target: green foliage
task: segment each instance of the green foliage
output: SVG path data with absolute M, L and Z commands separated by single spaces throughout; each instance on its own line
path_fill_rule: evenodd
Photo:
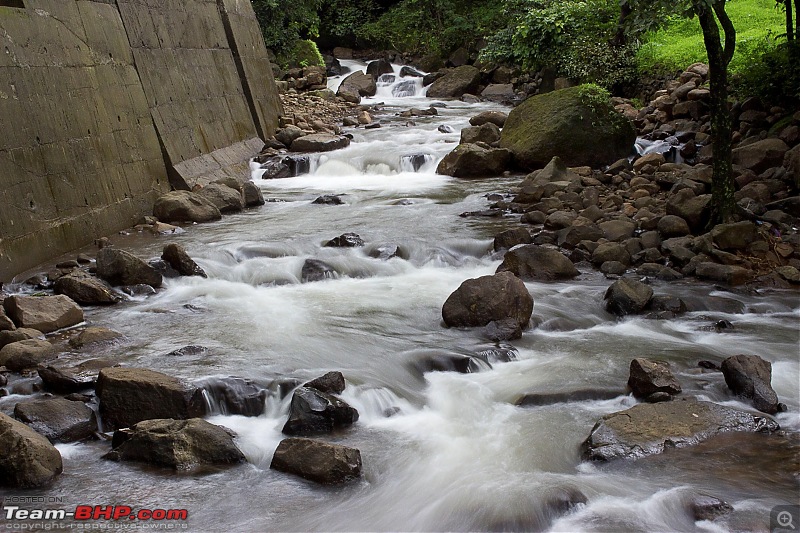
M 271 49 L 285 63 L 298 41 L 303 38 L 316 37 L 319 29 L 319 20 L 318 11 L 323 4 L 323 0 L 251 0 L 254 10 L 259 21 L 267 48 Z
M 763 101 L 788 106 L 800 104 L 800 45 L 797 41 L 775 45 L 774 40 L 770 42 L 764 41 L 761 46 L 755 46 L 748 50 L 743 61 L 748 67 L 740 70 L 731 77 L 732 88 L 735 94 L 742 96 L 759 96 Z
M 358 43 L 358 37 L 363 26 L 377 19 L 380 9 L 374 0 L 331 0 L 324 3 L 320 11 L 320 37 L 332 42 L 345 43 L 352 45 Z
M 634 51 L 630 45 L 611 45 L 617 33 L 620 10 L 619 0 L 504 0 L 505 10 L 511 14 L 511 24 L 490 37 L 488 46 L 481 55 L 484 60 L 515 63 L 529 69 L 536 70 L 546 67 L 555 68 L 559 74 L 584 81 L 592 81 L 607 87 L 629 80 L 635 74 Z
M 317 46 L 313 41 L 307 40 L 298 40 L 291 55 L 291 61 L 301 67 L 312 66 L 324 66 L 325 64 L 322 56 Z

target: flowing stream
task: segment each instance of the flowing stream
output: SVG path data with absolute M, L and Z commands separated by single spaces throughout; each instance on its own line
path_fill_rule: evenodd
M 435 174 L 436 163 L 455 146 L 470 117 L 495 105 L 448 101 L 437 116 L 402 119 L 393 114 L 414 107 L 430 107 L 419 80 L 397 78 L 364 103 L 383 102 L 387 112 L 381 129 L 354 129 L 349 148 L 315 157 L 309 174 L 282 180 L 262 180 L 255 164 L 253 178 L 270 201 L 263 207 L 190 228 L 180 236 L 117 243 L 144 257 L 157 257 L 166 241 L 180 242 L 210 277 L 168 279 L 159 294 L 87 312 L 89 322 L 125 333 L 127 343 L 94 355 L 161 371 L 193 382 L 234 375 L 265 383 L 269 391 L 265 415 L 253 418 L 215 414 L 208 420 L 235 430 L 249 464 L 218 470 L 178 474 L 137 464 L 100 460 L 109 444 L 98 442 L 57 446 L 64 457 L 64 473 L 50 489 L 30 492 L 63 499 L 65 509 L 79 504 L 126 505 L 142 508 L 189 508 L 190 529 L 200 531 L 475 531 L 484 530 L 625 531 L 767 530 L 772 506 L 797 503 L 800 408 L 798 345 L 799 302 L 796 294 L 738 295 L 695 283 L 654 284 L 656 292 L 669 292 L 708 308 L 674 320 L 616 319 L 603 310 L 603 293 L 611 281 L 587 268 L 570 283 L 526 283 L 535 300 L 533 324 L 521 340 L 499 346 L 483 339 L 480 332 L 443 328 L 441 304 L 466 279 L 493 273 L 502 259 L 491 253 L 492 235 L 518 225 L 518 217 L 462 218 L 458 214 L 487 208 L 487 193 L 508 193 L 521 177 L 461 180 Z M 728 435 L 705 444 L 638 461 L 598 465 L 581 461 L 580 446 L 599 417 L 635 405 L 632 396 L 520 408 L 514 404 L 525 393 L 625 387 L 630 359 L 642 356 L 670 360 L 686 395 L 749 409 L 730 395 L 720 373 L 703 373 L 696 362 L 741 353 L 757 353 L 773 363 L 773 386 L 789 411 L 776 417 L 788 436 Z M 360 448 L 365 470 L 363 479 L 339 488 L 322 487 L 268 468 L 288 412 L 289 399 L 268 386 L 286 379 L 308 380 L 333 369 L 343 372 L 349 385 L 341 397 L 359 410 L 360 420 L 351 428 L 322 439 Z M 479 373 L 420 372 L 420 362 L 433 354 L 480 354 Z M 686 502 L 699 491 L 732 503 L 735 512 L 720 522 L 694 522 Z M 311 257 L 335 266 L 336 278 L 300 284 L 302 264 Z M 362 249 L 324 248 L 322 243 L 345 232 L 357 232 L 367 243 Z M 565 513 L 558 503 L 581 491 L 588 500 Z M 322 194 L 340 194 L 345 205 L 315 205 L 310 202 Z M 208 347 L 204 355 L 166 355 L 187 344 Z M 389 245 L 398 246 L 402 256 L 384 260 L 369 254 Z M 718 334 L 710 325 L 728 319 L 735 328 Z M 7 412 L 21 396 L 0 399 L 0 408 Z M 451 126 L 453 133 L 439 132 L 440 125 Z

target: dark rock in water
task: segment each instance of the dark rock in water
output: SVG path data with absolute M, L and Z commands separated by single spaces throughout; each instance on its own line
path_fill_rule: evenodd
M 249 417 L 256 417 L 261 415 L 264 411 L 267 392 L 264 387 L 248 379 L 233 377 L 227 378 L 210 378 L 196 384 L 205 390 L 211 404 L 213 413 L 219 413 L 225 415 L 239 415 Z
M 376 80 L 383 74 L 393 74 L 393 68 L 391 64 L 388 60 L 384 59 L 379 59 L 370 62 L 367 64 L 366 73 L 371 76 Z
M 672 401 L 673 397 L 670 393 L 666 392 L 655 392 L 645 397 L 644 401 L 648 403 L 659 403 L 663 402 Z
M 439 174 L 462 178 L 498 176 L 506 170 L 512 154 L 504 148 L 492 148 L 487 145 L 475 144 L 460 144 L 441 160 L 436 171 Z
M 368 130 L 373 129 L 378 129 L 382 127 L 382 124 L 375 122 L 377 123 L 372 123 L 367 125 L 366 124 L 364 128 Z
M 312 388 L 300 387 L 294 393 L 291 403 L 289 417 L 281 432 L 290 435 L 308 435 L 329 433 L 336 429 L 350 426 L 359 419 L 358 411 L 345 402 L 328 394 Z
M 497 362 L 507 362 L 516 361 L 518 358 L 518 351 L 513 346 L 506 344 L 498 344 L 497 346 L 489 349 L 480 351 L 477 354 L 480 359 L 490 363 Z
M 712 361 L 704 360 L 702 360 L 698 362 L 698 366 L 701 368 L 710 370 L 721 371 L 721 369 L 718 364 Z
M 658 361 L 642 358 L 638 358 L 631 361 L 628 385 L 631 389 L 635 397 L 640 398 L 648 397 L 656 393 L 665 393 L 672 395 L 680 393 L 682 389 L 679 383 L 670 370 L 668 362 Z
M 70 372 L 50 366 L 46 366 L 38 368 L 38 373 L 42 381 L 45 390 L 61 394 L 68 394 L 82 391 L 88 389 L 94 388 L 95 380 L 88 378 L 83 378 L 76 376 Z
M 273 457 L 270 468 L 276 470 L 296 475 L 314 482 L 328 485 L 341 484 L 361 476 L 362 462 L 360 451 L 356 449 L 303 438 L 289 438 L 281 441 Z
M 395 244 L 383 244 L 385 245 L 380 245 L 368 252 L 368 255 L 373 258 L 386 261 L 393 258 L 398 257 L 402 259 L 408 259 L 408 254 Z
M 453 133 L 455 131 L 451 126 L 447 125 L 440 125 L 437 129 L 440 133 L 449 134 L 449 133 Z
M 502 209 L 487 209 L 489 210 L 475 211 L 460 213 L 459 216 L 463 218 L 470 217 L 474 217 L 478 216 L 481 217 L 494 218 L 503 216 L 504 212 Z
M 243 463 L 246 459 L 234 442 L 231 433 L 225 429 L 198 418 L 186 420 L 156 419 L 142 421 L 128 428 L 115 431 L 112 443 L 112 450 L 104 458 L 117 461 L 136 461 L 183 470 L 199 465 L 226 465 Z
M 723 319 L 717 321 L 714 325 L 714 329 L 718 332 L 724 331 L 725 330 L 729 330 L 734 328 L 733 324 L 730 321 Z
M 428 162 L 430 156 L 423 154 L 410 154 L 412 155 L 401 156 L 401 166 L 407 162 L 413 170 L 414 172 L 418 172 L 420 168 Z
M 760 411 L 770 414 L 778 413 L 778 398 L 771 386 L 772 367 L 770 362 L 756 355 L 736 355 L 723 360 L 721 367 L 726 383 L 731 391 L 735 394 L 751 400 L 754 407 Z
M 150 296 L 156 294 L 156 290 L 149 285 L 143 284 L 136 284 L 138 285 L 133 285 L 121 287 L 120 290 L 124 293 L 128 295 L 133 297 L 142 296 Z
M 113 285 L 130 285 L 145 284 L 155 288 L 161 287 L 162 281 L 162 275 L 144 261 L 125 251 L 112 248 L 102 248 L 97 255 L 97 275 Z
M 756 416 L 749 413 L 712 403 L 693 400 L 683 400 L 653 404 L 639 404 L 627 410 L 607 415 L 597 422 L 583 446 L 583 454 L 586 459 L 603 461 L 622 458 L 633 459 L 661 453 L 668 448 L 690 446 L 706 440 L 720 433 L 735 431 L 772 433 L 780 428 L 772 418 Z
M 518 247 L 506 253 L 502 264 L 498 267 L 497 272 L 510 272 L 524 280 L 545 281 L 552 281 L 566 279 L 571 279 L 577 276 L 579 272 L 568 258 L 556 249 L 531 244 Z
M 286 163 L 286 159 L 278 156 L 270 159 L 263 163 L 260 168 L 264 171 L 262 174 L 262 179 L 285 179 L 293 176 L 290 166 Z
M 52 442 L 62 442 L 67 443 L 86 439 L 92 437 L 98 428 L 95 414 L 93 410 L 81 402 L 75 402 L 60 398 L 29 401 L 17 403 L 14 410 L 14 416 L 19 420 L 25 423 Z
M 81 270 L 76 270 L 59 278 L 54 284 L 53 289 L 56 294 L 63 294 L 69 297 L 77 303 L 85 305 L 103 305 L 114 304 L 118 302 L 120 298 L 115 294 L 109 284 Z
M 343 205 L 344 202 L 339 195 L 324 195 L 316 198 L 311 204 L 326 205 Z
M 206 347 L 198 345 L 188 345 L 172 351 L 166 354 L 168 356 L 202 356 L 206 355 L 211 351 Z
M 721 516 L 731 513 L 734 509 L 730 504 L 716 497 L 705 494 L 697 494 L 692 497 L 689 505 L 692 515 L 695 521 L 707 520 L 712 521 Z
M 704 311 L 717 312 L 727 314 L 744 314 L 746 309 L 745 306 L 741 301 L 726 297 L 698 295 L 687 294 L 682 297 L 685 302 L 687 307 L 687 311 L 691 312 Z
M 569 391 L 549 392 L 535 392 L 526 394 L 515 403 L 519 406 L 543 406 L 561 403 L 566 403 L 588 401 L 608 400 L 627 395 L 624 389 L 609 389 L 599 388 L 597 389 L 581 389 Z
M 502 272 L 495 275 L 466 280 L 460 287 L 449 296 L 442 309 L 442 314 L 445 324 L 449 327 L 483 327 L 494 321 L 513 319 L 523 328 L 527 326 L 533 311 L 533 299 L 522 281 L 510 272 Z
M 476 357 L 472 357 L 468 355 L 439 351 L 428 351 L 415 355 L 410 362 L 411 367 L 420 375 L 431 372 L 455 372 L 464 374 L 469 373 L 474 373 L 486 370 L 491 369 L 491 365 L 488 362 Z
M 143 420 L 172 418 L 182 420 L 201 416 L 205 414 L 205 404 L 200 390 L 188 387 L 175 378 L 148 369 L 115 367 L 102 369 L 99 374 L 95 391 L 100 401 L 100 414 L 105 427 L 112 429 L 128 427 Z
M 242 184 L 242 193 L 246 207 L 255 207 L 265 205 L 266 201 L 260 188 L 252 181 L 247 181 Z
M 486 325 L 484 332 L 484 336 L 490 340 L 497 342 L 501 341 L 521 339 L 523 333 L 522 328 L 518 321 L 512 317 L 507 319 L 493 321 Z
M 365 243 L 358 234 L 354 233 L 345 233 L 327 242 L 324 246 L 327 247 L 361 247 L 365 245 Z
M 465 94 L 474 92 L 478 87 L 481 78 L 480 71 L 474 67 L 465 65 L 448 71 L 441 77 L 435 80 L 428 89 L 427 96 L 431 98 L 446 98 L 450 97 L 457 98 Z
M 165 246 L 162 253 L 162 259 L 167 262 L 170 266 L 183 276 L 197 276 L 207 278 L 207 274 L 188 254 L 182 246 L 172 243 Z
M 623 278 L 613 283 L 607 291 L 604 297 L 606 301 L 605 309 L 609 312 L 618 316 L 622 316 L 641 313 L 647 306 L 653 296 L 653 292 L 652 288 L 645 284 L 629 278 Z
M 178 278 L 182 275 L 164 260 L 159 258 L 157 259 L 152 259 L 147 263 L 161 274 L 163 278 L 167 278 L 171 279 Z M 155 294 L 155 290 L 148 285 L 139 284 L 131 287 L 147 287 L 152 290 L 148 292 L 146 288 L 144 294 Z M 130 291 L 126 291 L 124 287 L 122 289 L 126 294 L 133 295 Z
M 25 489 L 43 487 L 49 485 L 63 471 L 63 465 L 60 453 L 46 438 L 24 424 L 0 412 L 0 449 L 4 453 L 0 453 L 0 484 L 8 487 Z
M 677 297 L 668 295 L 654 295 L 648 305 L 648 310 L 660 313 L 669 313 L 671 317 L 677 316 L 686 312 L 686 305 L 683 300 Z
M 560 487 L 549 492 L 544 501 L 545 508 L 550 511 L 554 518 L 559 517 L 569 512 L 577 506 L 581 504 L 586 504 L 588 500 L 584 493 L 574 487 Z
M 513 247 L 520 244 L 531 244 L 533 240 L 530 233 L 527 229 L 521 227 L 504 231 L 496 235 L 494 239 L 493 248 L 496 251 L 511 249 Z
M 120 333 L 106 328 L 92 326 L 87 328 L 68 340 L 71 348 L 80 349 L 91 345 L 110 344 L 119 340 L 124 336 Z
M 301 271 L 301 281 L 305 283 L 319 281 L 326 279 L 331 279 L 336 277 L 336 272 L 333 266 L 320 260 L 312 259 L 306 259 Z
M 425 74 L 414 68 L 410 66 L 403 66 L 400 71 L 400 77 L 417 77 L 422 78 Z
M 332 371 L 307 383 L 302 386 L 312 388 L 328 394 L 341 394 L 344 390 L 346 385 L 344 375 L 340 372 L 336 371 Z

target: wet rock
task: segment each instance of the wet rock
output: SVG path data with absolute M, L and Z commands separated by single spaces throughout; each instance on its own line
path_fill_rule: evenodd
M 354 94 L 361 97 L 370 97 L 375 95 L 377 91 L 377 86 L 375 78 L 361 71 L 357 71 L 344 78 L 336 94 L 343 97 L 343 93 Z
M 447 125 L 441 125 L 436 129 L 441 133 L 447 134 L 451 133 L 454 133 L 455 131 L 451 126 Z M 462 134 L 462 139 L 463 137 L 463 132 Z
M 720 517 L 730 513 L 734 510 L 732 506 L 726 502 L 713 496 L 705 494 L 694 494 L 691 499 L 688 506 L 695 521 L 701 521 L 705 520 L 712 521 Z
M 7 316 L 13 320 L 17 327 L 35 329 L 44 333 L 48 333 L 83 322 L 84 318 L 82 309 L 70 298 L 64 295 L 50 296 L 27 296 L 15 295 L 4 298 L 3 305 Z
M 772 368 L 771 363 L 756 355 L 736 355 L 723 360 L 721 367 L 727 385 L 734 394 L 751 400 L 754 407 L 760 411 L 770 414 L 779 412 L 777 395 L 771 386 Z
M 4 331 L 0 332 L 0 349 L 9 344 L 23 340 L 36 339 L 44 339 L 44 334 L 38 330 L 30 328 L 19 328 L 11 331 Z
M 276 470 L 292 474 L 317 483 L 332 485 L 341 484 L 361 476 L 362 462 L 360 451 L 356 449 L 303 438 L 289 438 L 281 441 L 273 457 L 270 468 Z
M 495 124 L 488 122 L 480 126 L 474 127 L 468 127 L 461 130 L 460 142 L 463 144 L 473 144 L 481 142 L 491 145 L 499 141 L 500 139 L 500 130 Z
M 159 419 L 142 421 L 129 428 L 118 430 L 113 434 L 112 449 L 104 458 L 119 461 L 138 461 L 173 468 L 177 470 L 186 470 L 199 465 L 226 465 L 242 463 L 247 460 L 234 442 L 233 437 L 229 431 L 199 418 L 193 418 L 188 420 Z
M 652 404 L 639 404 L 627 410 L 607 415 L 600 419 L 583 445 L 583 453 L 586 460 L 605 461 L 615 459 L 634 459 L 661 453 L 669 448 L 690 446 L 706 440 L 720 433 L 736 431 L 751 432 L 773 432 L 780 428 L 772 418 L 755 416 L 749 413 L 712 403 L 693 400 L 683 400 Z
M 424 74 L 418 70 L 410 66 L 406 66 L 401 67 L 400 73 L 400 77 L 416 77 L 420 78 L 424 77 Z
M 510 272 L 524 280 L 551 281 L 566 279 L 571 279 L 580 274 L 570 260 L 559 251 L 551 248 L 532 244 L 518 247 L 506 253 L 502 264 L 498 267 L 497 272 Z
M 686 312 L 687 308 L 685 302 L 681 299 L 675 296 L 667 295 L 654 295 L 649 304 L 648 309 L 653 312 L 660 314 L 663 313 L 665 318 L 671 318 L 677 316 Z M 655 276 L 661 278 L 661 274 L 660 272 Z M 679 277 L 674 279 L 679 279 Z
M 403 259 L 408 259 L 408 254 L 396 244 L 384 244 L 369 250 L 368 255 L 373 258 L 385 261 L 397 257 Z
M 477 68 L 470 66 L 464 65 L 449 71 L 443 76 L 434 81 L 428 89 L 427 96 L 431 98 L 457 98 L 467 93 L 473 93 L 477 89 L 480 82 L 480 72 Z
M 691 233 L 690 229 L 686 221 L 681 217 L 674 215 L 667 215 L 660 218 L 658 222 L 657 229 L 662 238 L 666 239 L 685 236 Z
M 198 195 L 205 198 L 216 207 L 223 214 L 241 212 L 244 208 L 244 200 L 240 191 L 223 184 L 217 183 L 210 183 L 197 192 Z
M 745 250 L 757 237 L 756 225 L 749 221 L 725 224 L 720 224 L 714 227 L 710 233 L 714 243 L 722 250 Z
M 392 66 L 390 62 L 386 59 L 377 59 L 379 60 L 370 61 L 367 65 L 366 70 L 366 74 L 370 75 L 376 80 L 383 74 L 392 74 L 394 71 Z
M 478 144 L 459 144 L 454 150 L 445 156 L 439 164 L 436 171 L 439 174 L 462 178 L 473 177 L 498 176 L 506 170 L 512 154 L 507 149 L 485 148 Z
M 492 368 L 487 362 L 475 357 L 458 353 L 438 351 L 429 351 L 425 350 L 415 355 L 412 359 L 410 363 L 411 368 L 420 376 L 430 372 L 454 372 L 463 374 L 479 372 Z
M 198 345 L 188 345 L 172 351 L 166 354 L 168 356 L 174 356 L 178 357 L 189 356 L 203 356 L 207 355 L 210 351 L 207 347 Z
M 608 400 L 627 395 L 626 391 L 622 389 L 596 388 L 598 389 L 582 389 L 566 391 L 550 392 L 533 392 L 526 394 L 515 403 L 519 406 L 543 406 L 561 403 L 568 403 L 586 401 L 593 401 Z
M 218 412 L 223 415 L 237 415 L 249 417 L 258 417 L 264 412 L 267 393 L 266 388 L 248 379 L 233 377 L 227 378 L 210 378 L 196 384 L 206 391 L 212 405 L 212 412 Z
M 327 373 L 320 377 L 308 382 L 302 386 L 312 388 L 328 394 L 341 394 L 344 390 L 346 386 L 345 379 L 342 373 L 337 371 L 333 371 Z
M 325 152 L 332 151 L 344 148 L 350 145 L 350 139 L 345 136 L 322 133 L 317 133 L 300 137 L 294 140 L 291 145 L 291 150 L 295 152 Z
M 326 279 L 332 279 L 336 277 L 336 272 L 334 267 L 323 261 L 315 259 L 306 259 L 301 271 L 301 280 L 303 283 L 319 281 Z
M 495 125 L 499 128 L 503 128 L 508 116 L 506 113 L 499 111 L 484 111 L 473 117 L 469 121 L 472 126 L 481 126 L 487 123 L 491 123 Z
M 696 266 L 695 275 L 699 278 L 720 282 L 735 286 L 744 284 L 753 279 L 755 275 L 753 271 L 743 267 L 734 265 L 726 265 L 709 262 L 701 262 Z
M 490 340 L 497 342 L 503 341 L 520 339 L 522 336 L 522 328 L 516 319 L 508 319 L 489 322 L 484 330 L 484 336 Z
M 51 442 L 60 442 L 67 443 L 91 438 L 98 429 L 96 417 L 94 411 L 83 403 L 71 401 L 60 398 L 54 398 L 43 400 L 36 400 L 17 403 L 14 409 L 14 416 L 45 437 Z
M 345 233 L 325 243 L 324 247 L 352 248 L 350 247 L 361 247 L 365 245 L 365 243 L 357 233 Z
M 68 371 L 50 366 L 38 367 L 38 373 L 43 383 L 44 390 L 60 394 L 68 394 L 75 393 L 89 389 L 94 388 L 95 380 L 90 378 L 83 378 L 76 376 Z
M 265 205 L 266 201 L 260 188 L 256 184 L 251 181 L 247 181 L 242 184 L 242 194 L 244 201 L 245 207 L 253 207 Z
M 331 395 L 312 388 L 300 387 L 294 391 L 291 403 L 289 417 L 282 430 L 283 434 L 294 435 L 308 435 L 329 433 L 334 430 L 350 426 L 359 419 L 358 411 L 345 402 Z
M 674 395 L 680 393 L 682 389 L 679 383 L 671 371 L 668 363 L 661 361 L 657 361 L 644 358 L 636 358 L 631 361 L 628 385 L 632 391 L 635 397 L 640 398 L 648 397 L 656 393 L 666 393 L 670 395 Z
M 345 202 L 341 199 L 340 195 L 323 195 L 316 198 L 311 204 L 324 205 L 343 205 Z
M 130 285 L 145 284 L 157 289 L 162 283 L 162 276 L 158 271 L 144 261 L 128 252 L 112 248 L 104 248 L 97 253 L 97 275 L 113 285 Z
M 62 294 L 67 296 L 79 304 L 88 305 L 103 305 L 114 304 L 118 302 L 120 298 L 114 293 L 112 287 L 107 283 L 81 270 L 74 270 L 74 271 L 59 278 L 55 283 L 53 287 L 55 294 Z
M 533 308 L 533 300 L 523 282 L 511 272 L 501 272 L 497 274 L 467 280 L 449 296 L 442 309 L 442 314 L 445 324 L 449 327 L 483 327 L 491 322 L 512 318 L 523 328 L 527 327 Z
M 172 243 L 165 246 L 162 253 L 162 259 L 168 263 L 173 269 L 183 276 L 197 276 L 207 278 L 207 274 L 188 254 L 182 246 Z
M 170 223 L 179 223 L 184 222 L 193 223 L 199 223 L 215 221 L 221 219 L 221 213 L 217 207 L 201 195 L 188 191 L 172 191 L 158 198 L 154 205 L 153 215 L 160 221 Z
M 117 368 L 103 368 L 99 373 L 96 390 L 100 403 L 100 414 L 105 427 L 113 429 L 131 426 L 143 420 L 172 418 L 177 419 L 186 419 L 202 416 L 205 410 L 205 405 L 200 390 L 188 387 L 175 378 L 148 369 L 115 367 Z
M 0 471 L 0 485 L 15 488 L 25 489 L 43 487 L 49 485 L 63 470 L 62 458 L 59 452 L 47 439 L 24 424 L 0 412 Z
M 56 358 L 57 353 L 53 345 L 46 340 L 34 339 L 28 339 L 11 343 L 0 349 L 0 366 L 4 366 L 12 371 L 17 372 L 30 368 L 35 368 L 42 363 Z
M 70 338 L 69 345 L 73 348 L 79 349 L 91 345 L 103 343 L 110 343 L 124 337 L 121 333 L 105 328 L 92 326 L 87 328 L 78 334 Z
M 530 244 L 533 240 L 528 230 L 524 228 L 514 228 L 516 229 L 507 230 L 495 236 L 493 247 L 494 251 L 507 250 L 515 246 L 521 244 Z
M 643 283 L 629 278 L 623 278 L 613 283 L 608 289 L 604 297 L 606 302 L 605 308 L 608 312 L 621 317 L 626 315 L 639 314 L 644 311 L 653 296 L 653 291 L 651 287 Z

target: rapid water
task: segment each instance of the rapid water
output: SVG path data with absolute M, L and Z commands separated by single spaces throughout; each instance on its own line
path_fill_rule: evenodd
M 493 273 L 501 261 L 490 252 L 493 234 L 517 226 L 517 218 L 460 218 L 460 213 L 485 209 L 489 192 L 504 194 L 519 184 L 519 177 L 464 181 L 435 174 L 436 163 L 453 148 L 470 117 L 493 106 L 448 101 L 437 116 L 402 119 L 392 115 L 412 107 L 427 108 L 431 103 L 418 88 L 414 96 L 394 97 L 389 83 L 369 103 L 384 102 L 386 124 L 375 130 L 354 129 L 351 147 L 315 158 L 310 174 L 283 180 L 262 180 L 256 164 L 252 176 L 270 201 L 264 207 L 191 228 L 175 237 L 117 242 L 144 257 L 157 257 L 166 242 L 180 242 L 210 277 L 169 279 L 157 295 L 87 312 L 89 322 L 125 333 L 126 343 L 89 356 L 75 353 L 64 358 L 76 362 L 102 356 L 127 365 L 147 367 L 196 382 L 215 377 L 241 376 L 264 384 L 287 378 L 308 380 L 331 370 L 341 370 L 349 383 L 342 397 L 359 410 L 360 419 L 352 428 L 322 439 L 360 448 L 364 464 L 364 479 L 340 488 L 326 488 L 268 469 L 288 412 L 288 399 L 268 393 L 265 414 L 256 418 L 216 414 L 209 421 L 235 430 L 249 464 L 227 469 L 178 474 L 134 464 L 100 460 L 108 443 L 59 445 L 66 467 L 53 488 L 29 493 L 62 498 L 64 508 L 87 504 L 189 509 L 190 529 L 200 531 L 684 531 L 767 530 L 773 505 L 798 503 L 800 407 L 798 345 L 799 302 L 795 294 L 742 295 L 688 282 L 654 287 L 698 303 L 734 299 L 745 312 L 696 311 L 676 320 L 616 319 L 603 310 L 602 296 L 610 281 L 588 269 L 572 283 L 527 283 L 535 300 L 533 328 L 513 344 L 517 359 L 503 363 L 490 356 L 477 373 L 420 373 L 418 362 L 433 353 L 472 355 L 498 347 L 474 331 L 447 329 L 441 323 L 441 304 L 466 279 Z M 700 373 L 697 362 L 741 353 L 756 353 L 773 362 L 773 386 L 789 410 L 777 418 L 789 436 L 734 435 L 648 459 L 603 465 L 581 462 L 579 447 L 599 417 L 636 404 L 630 396 L 528 408 L 513 405 L 525 393 L 625 387 L 631 358 L 643 356 L 671 361 L 685 393 L 747 409 L 729 394 L 720 373 Z M 686 502 L 697 492 L 711 494 L 733 504 L 735 512 L 720 523 L 694 522 Z M 311 257 L 335 266 L 336 278 L 300 284 L 302 264 Z M 357 232 L 367 243 L 363 249 L 332 249 L 322 243 L 345 232 Z M 562 516 L 553 504 L 578 489 L 588 500 Z M 369 254 L 384 245 L 397 245 L 405 258 L 375 259 Z M 205 345 L 207 354 L 178 357 L 166 354 L 185 345 Z M 340 194 L 346 205 L 327 206 L 310 203 L 322 194 Z M 718 319 L 729 319 L 735 328 L 719 334 L 710 326 Z M 425 162 L 414 172 L 407 156 L 420 154 Z M 20 396 L 0 399 L 0 408 L 7 412 Z M 454 133 L 440 133 L 440 125 L 452 126 Z

